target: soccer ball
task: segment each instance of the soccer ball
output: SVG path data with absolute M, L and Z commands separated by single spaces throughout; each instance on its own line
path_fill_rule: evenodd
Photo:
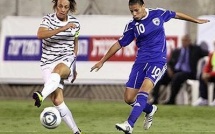
M 42 125 L 46 128 L 51 129 L 53 129 L 59 126 L 61 122 L 61 117 L 59 111 L 54 107 L 47 107 L 41 112 L 40 117 L 40 121 Z

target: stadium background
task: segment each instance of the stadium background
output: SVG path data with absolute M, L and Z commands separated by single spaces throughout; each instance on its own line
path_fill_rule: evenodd
M 5 0 L 0 0 L 0 23 L 3 17 L 10 15 L 21 16 L 42 16 L 48 13 L 53 11 L 52 9 L 52 5 L 51 0 L 9 0 L 11 1 Z M 154 7 L 152 8 L 160 7 L 172 10 L 179 11 L 189 14 L 195 17 L 197 17 L 201 15 L 207 15 L 214 14 L 215 12 L 215 4 L 214 0 L 194 0 L 190 1 L 182 0 L 165 0 L 161 1 L 157 0 L 145 0 L 146 6 L 149 7 Z M 128 9 L 127 2 L 129 0 L 108 0 L 110 1 L 104 0 L 77 0 L 78 11 L 77 14 L 92 14 L 113 15 L 130 15 L 130 13 Z M 190 24 L 188 25 L 189 33 L 191 33 L 193 39 L 195 39 L 196 33 L 196 25 L 194 24 Z
M 71 98 L 87 99 L 106 100 L 123 100 L 123 96 L 124 84 L 109 83 L 107 84 L 98 84 L 95 83 L 91 84 L 77 84 L 73 86 L 67 85 L 65 90 L 66 94 L 66 97 Z M 0 0 L 0 22 L 7 16 L 18 16 L 41 17 L 49 12 L 53 12 L 51 0 Z M 147 7 L 154 7 L 152 8 L 160 7 L 176 11 L 180 11 L 191 15 L 195 17 L 202 15 L 210 15 L 215 13 L 215 2 L 212 0 L 194 0 L 190 1 L 180 0 L 165 0 L 161 1 L 153 0 L 146 0 L 145 2 Z M 130 15 L 127 4 L 127 1 L 123 0 L 77 0 L 77 5 L 78 10 L 77 15 Z M 33 91 L 42 89 L 42 85 L 38 84 L 25 84 L 25 85 L 17 83 L 16 84 L 10 83 L 0 83 L 0 98 L 30 98 Z M 197 28 L 196 24 L 187 23 L 186 31 L 190 34 L 194 42 L 197 38 Z

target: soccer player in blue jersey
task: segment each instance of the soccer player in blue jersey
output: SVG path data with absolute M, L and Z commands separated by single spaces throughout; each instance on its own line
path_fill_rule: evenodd
M 126 134 L 131 134 L 135 123 L 143 111 L 146 113 L 145 118 L 144 125 L 144 129 L 149 129 L 152 124 L 152 120 L 153 116 L 157 110 L 157 106 L 147 103 L 149 93 L 153 88 L 157 82 L 163 75 L 167 68 L 166 61 L 167 63 L 166 52 L 166 39 L 164 27 L 164 23 L 168 21 L 173 18 L 184 20 L 196 23 L 201 24 L 209 22 L 209 20 L 200 19 L 196 19 L 183 13 L 176 12 L 163 9 L 152 9 L 146 8 L 143 0 L 129 0 L 129 7 L 130 11 L 133 16 L 133 20 L 132 20 L 127 24 L 124 32 L 122 37 L 114 44 L 112 46 L 101 60 L 92 67 L 91 71 L 95 70 L 98 71 L 108 59 L 112 56 L 119 50 L 123 47 L 125 47 L 131 43 L 136 38 L 136 45 L 138 48 L 136 59 L 134 63 L 128 80 L 126 84 L 126 88 L 125 92 L 124 97 L 125 102 L 133 107 L 131 112 L 127 120 L 123 123 L 117 123 L 116 126 L 117 129 L 124 132 Z

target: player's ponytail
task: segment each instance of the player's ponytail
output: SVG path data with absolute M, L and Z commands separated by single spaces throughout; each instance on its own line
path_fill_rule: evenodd
M 75 12 L 76 10 L 76 1 L 74 0 L 69 0 L 70 4 L 70 10 L 71 12 Z

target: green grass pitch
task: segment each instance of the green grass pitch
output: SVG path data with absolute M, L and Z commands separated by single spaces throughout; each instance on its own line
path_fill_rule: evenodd
M 181 106 L 172 106 L 158 105 L 158 112 L 155 114 L 152 127 L 147 131 L 142 128 L 144 117 L 143 113 L 136 123 L 133 134 L 143 134 L 147 133 L 152 134 L 211 134 L 215 133 L 215 107 L 203 107 Z M 115 123 L 120 123 L 126 120 L 131 108 L 123 102 L 103 101 L 102 102 L 85 100 L 66 100 L 68 107 L 72 110 L 74 118 L 84 134 L 124 134 L 115 129 Z M 0 100 L 0 134 L 72 134 L 72 133 L 63 121 L 58 128 L 52 130 L 48 130 L 41 125 L 39 119 L 40 112 L 46 107 L 51 106 L 50 100 L 46 100 L 43 104 L 41 108 L 33 107 L 33 100 L 26 99 L 28 100 Z

